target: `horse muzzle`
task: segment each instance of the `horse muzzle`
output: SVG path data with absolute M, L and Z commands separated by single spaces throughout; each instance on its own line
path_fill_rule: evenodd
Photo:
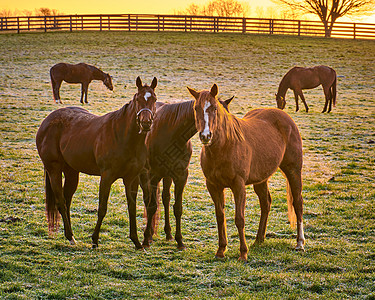
M 154 113 L 148 108 L 143 108 L 137 112 L 137 124 L 139 128 L 140 129 L 139 134 L 141 133 L 150 131 L 153 121 L 154 117 Z M 141 116 L 141 112 L 142 114 L 144 112 L 146 112 L 150 115 L 147 117 Z
M 199 135 L 199 137 L 203 145 L 207 145 L 211 144 L 212 137 L 212 133 L 210 132 L 207 134 L 200 132 Z

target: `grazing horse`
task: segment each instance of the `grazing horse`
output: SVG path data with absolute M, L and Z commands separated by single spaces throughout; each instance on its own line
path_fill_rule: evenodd
M 325 96 L 325 103 L 323 113 L 327 111 L 328 102 L 329 104 L 328 113 L 332 110 L 332 101 L 334 107 L 336 103 L 336 88 L 337 78 L 335 70 L 327 66 L 316 66 L 310 68 L 294 67 L 285 74 L 281 81 L 276 95 L 277 107 L 284 110 L 286 103 L 285 96 L 288 89 L 290 88 L 294 93 L 296 105 L 296 111 L 299 111 L 298 98 L 299 96 L 301 98 L 307 113 L 309 109 L 302 92 L 303 89 L 312 89 L 322 85 Z
M 148 220 L 145 232 L 145 240 L 143 245 L 147 247 L 151 238 L 155 231 L 155 227 L 157 222 L 155 213 L 159 205 L 157 195 L 159 182 L 163 179 L 162 201 L 164 206 L 165 222 L 164 229 L 167 240 L 172 240 L 169 212 L 170 200 L 170 191 L 172 180 L 175 186 L 174 191 L 175 198 L 174 209 L 174 214 L 176 221 L 176 228 L 175 239 L 177 242 L 178 249 L 185 249 L 182 239 L 181 229 L 182 201 L 183 191 L 187 181 L 188 175 L 188 168 L 192 153 L 191 137 L 197 133 L 193 107 L 195 101 L 186 101 L 181 103 L 165 104 L 156 111 L 155 119 L 146 139 L 146 144 L 148 148 L 148 168 L 144 170 L 140 180 L 145 203 L 151 201 L 147 208 L 147 212 Z M 233 97 L 224 101 L 220 101 L 223 106 L 227 109 Z
M 69 83 L 81 83 L 81 97 L 80 101 L 83 105 L 83 98 L 86 104 L 88 102 L 87 98 L 88 86 L 92 80 L 101 80 L 108 89 L 112 91 L 113 89 L 112 80 L 110 75 L 102 71 L 94 66 L 83 63 L 81 63 L 74 65 L 66 63 L 59 63 L 50 68 L 50 73 L 51 81 L 53 92 L 54 99 L 56 103 L 60 102 L 61 104 L 60 94 L 59 92 L 62 81 Z
M 255 109 L 250 111 L 241 119 L 227 112 L 218 102 L 216 96 L 219 91 L 215 83 L 209 91 L 198 92 L 192 89 L 188 88 L 196 100 L 194 105 L 196 125 L 200 139 L 203 145 L 201 153 L 201 166 L 206 179 L 206 185 L 214 203 L 219 237 L 219 247 L 215 256 L 223 259 L 227 244 L 227 235 L 226 230 L 224 188 L 230 188 L 234 194 L 235 206 L 235 223 L 238 230 L 240 241 L 240 260 L 246 261 L 248 249 L 246 243 L 244 229 L 245 224 L 244 213 L 246 202 L 246 185 L 252 184 L 260 202 L 261 212 L 260 221 L 255 243 L 258 244 L 263 242 L 265 237 L 267 221 L 271 204 L 271 198 L 268 187 L 268 180 L 279 167 L 287 178 L 288 192 L 288 214 L 292 225 L 297 218 L 297 249 L 304 250 L 304 239 L 302 215 L 303 214 L 302 185 L 301 171 L 302 167 L 302 142 L 297 126 L 286 113 L 278 109 Z
M 79 107 L 70 107 L 58 109 L 45 118 L 36 134 L 36 143 L 38 151 L 44 165 L 45 173 L 46 209 L 50 232 L 57 229 L 59 212 L 63 220 L 65 236 L 72 245 L 76 243 L 71 229 L 70 208 L 72 197 L 77 188 L 80 172 L 100 176 L 98 218 L 92 238 L 94 248 L 98 246 L 100 228 L 106 213 L 108 200 L 111 186 L 117 178 L 122 178 L 125 187 L 128 206 L 130 225 L 130 237 L 137 249 L 143 248 L 138 239 L 136 220 L 136 198 L 139 173 L 144 167 L 147 157 L 147 149 L 145 143 L 146 134 L 150 130 L 155 112 L 156 95 L 154 91 L 158 81 L 155 77 L 150 86 L 144 85 L 138 76 L 136 83 L 138 90 L 131 101 L 118 110 L 101 116 L 94 115 Z M 62 173 L 66 177 L 62 188 Z

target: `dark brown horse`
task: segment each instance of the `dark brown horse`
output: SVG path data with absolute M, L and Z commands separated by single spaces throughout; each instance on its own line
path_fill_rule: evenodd
M 194 101 L 179 102 L 181 103 L 165 104 L 156 111 L 156 115 L 151 130 L 147 136 L 146 140 L 146 144 L 148 148 L 148 168 L 143 171 L 141 178 L 141 185 L 143 192 L 145 203 L 151 201 L 147 208 L 148 224 L 146 228 L 144 246 L 149 246 L 149 241 L 154 233 L 157 220 L 155 220 L 155 213 L 159 206 L 157 194 L 159 182 L 163 179 L 162 201 L 164 208 L 165 222 L 164 229 L 167 240 L 172 240 L 169 212 L 170 200 L 170 191 L 172 180 L 175 186 L 174 190 L 175 200 L 173 208 L 176 224 L 175 240 L 179 249 L 185 249 L 182 239 L 181 228 L 181 224 L 183 191 L 187 181 L 188 175 L 188 168 L 192 153 L 191 137 L 197 132 L 195 125 L 195 120 L 193 107 Z M 220 101 L 223 106 L 227 109 L 233 97 L 225 101 Z
M 255 243 L 262 243 L 265 237 L 267 221 L 271 204 L 271 198 L 268 187 L 268 180 L 279 167 L 286 176 L 288 184 L 288 214 L 292 225 L 297 218 L 297 249 L 304 249 L 304 240 L 302 213 L 303 215 L 302 184 L 301 170 L 302 166 L 302 141 L 296 125 L 287 114 L 278 109 L 256 109 L 249 112 L 241 120 L 228 112 L 218 103 L 216 96 L 219 91 L 215 83 L 209 91 L 198 92 L 189 88 L 190 92 L 196 100 L 194 105 L 195 111 L 196 126 L 203 146 L 201 153 L 201 166 L 206 179 L 207 188 L 214 202 L 219 236 L 219 247 L 215 257 L 223 258 L 227 245 L 226 223 L 224 210 L 225 206 L 224 189 L 229 187 L 234 194 L 235 206 L 235 223 L 238 230 L 240 241 L 240 260 L 246 260 L 248 249 L 246 243 L 244 229 L 245 224 L 244 213 L 246 202 L 246 185 L 252 184 L 260 202 L 261 212 L 260 221 Z
M 285 96 L 288 89 L 293 90 L 296 104 L 296 111 L 299 111 L 298 97 L 300 97 L 304 105 L 307 113 L 309 109 L 302 92 L 303 89 L 312 89 L 322 85 L 325 97 L 325 104 L 322 112 L 326 112 L 329 103 L 328 113 L 332 110 L 332 102 L 334 107 L 336 103 L 336 88 L 337 78 L 335 70 L 327 66 L 317 66 L 309 68 L 294 67 L 286 73 L 286 74 L 282 79 L 279 85 L 278 91 L 276 95 L 277 107 L 284 110 L 286 103 Z
M 83 102 L 88 103 L 87 97 L 88 87 L 92 80 L 101 80 L 108 89 L 112 91 L 113 89 L 112 80 L 110 75 L 102 71 L 94 66 L 83 63 L 81 63 L 74 65 L 66 63 L 58 63 L 51 68 L 50 71 L 51 82 L 52 86 L 54 99 L 56 103 L 60 102 L 61 104 L 60 94 L 59 92 L 62 81 L 69 83 L 81 83 L 81 97 L 80 101 L 83 105 Z
M 71 227 L 70 208 L 72 197 L 77 188 L 80 172 L 100 176 L 98 219 L 92 238 L 93 247 L 98 247 L 99 231 L 107 210 L 107 204 L 111 186 L 115 180 L 121 177 L 125 186 L 130 222 L 130 237 L 138 250 L 142 248 L 137 236 L 136 213 L 136 198 L 139 173 L 144 167 L 147 156 L 147 149 L 145 143 L 146 135 L 152 124 L 155 108 L 156 97 L 154 90 L 157 84 L 157 78 L 153 79 L 151 86 L 142 85 L 141 78 L 137 77 L 136 84 L 138 91 L 134 96 L 133 100 L 126 104 L 120 109 L 102 116 L 93 115 L 81 108 L 76 107 L 62 108 L 51 113 L 42 123 L 36 135 L 36 145 L 45 169 L 46 210 L 50 231 L 57 228 L 59 212 L 63 218 L 65 236 L 71 244 L 75 244 Z M 62 188 L 62 173 L 66 177 Z

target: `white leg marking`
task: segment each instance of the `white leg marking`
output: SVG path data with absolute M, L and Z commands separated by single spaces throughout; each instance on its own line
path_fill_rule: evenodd
M 296 250 L 304 251 L 304 247 L 305 239 L 304 235 L 303 222 L 299 222 L 301 223 L 297 223 L 297 243 Z
M 146 92 L 144 96 L 144 97 L 147 103 L 149 97 L 151 97 L 151 93 L 150 92 Z
M 73 236 L 71 241 L 70 239 L 70 244 L 72 245 L 76 245 L 76 241 L 74 237 Z

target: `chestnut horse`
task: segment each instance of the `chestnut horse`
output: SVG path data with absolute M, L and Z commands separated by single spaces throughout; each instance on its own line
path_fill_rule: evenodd
M 69 83 L 81 83 L 81 97 L 80 101 L 83 105 L 83 98 L 86 104 L 88 102 L 87 98 L 88 86 L 92 80 L 101 80 L 108 89 L 112 91 L 113 89 L 112 80 L 110 75 L 102 71 L 94 66 L 83 63 L 81 63 L 74 65 L 66 63 L 59 63 L 50 68 L 50 73 L 51 81 L 53 92 L 54 99 L 56 103 L 62 103 L 59 92 L 62 81 Z
M 244 229 L 245 224 L 244 213 L 246 202 L 246 185 L 252 184 L 260 202 L 261 212 L 259 227 L 255 242 L 257 244 L 262 243 L 265 237 L 267 221 L 271 204 L 271 198 L 268 187 L 268 180 L 279 167 L 286 176 L 288 188 L 288 214 L 292 225 L 297 218 L 297 249 L 304 250 L 303 220 L 302 179 L 301 173 L 302 165 L 302 142 L 297 126 L 286 113 L 278 109 L 255 109 L 250 111 L 241 119 L 227 112 L 218 102 L 216 96 L 219 91 L 215 83 L 209 91 L 198 92 L 192 89 L 188 88 L 195 99 L 195 115 L 196 125 L 203 147 L 201 153 L 201 166 L 206 179 L 206 185 L 214 203 L 219 237 L 219 247 L 216 254 L 218 258 L 223 258 L 227 245 L 227 237 L 226 230 L 224 188 L 230 188 L 234 194 L 235 206 L 235 223 L 238 230 L 240 241 L 240 260 L 247 260 L 248 249 L 246 243 Z
M 181 224 L 183 191 L 187 181 L 188 175 L 188 168 L 192 153 L 191 137 L 197 133 L 193 107 L 195 101 L 185 101 L 180 103 L 165 104 L 156 111 L 155 118 L 151 129 L 146 138 L 146 144 L 148 148 L 148 168 L 143 171 L 141 178 L 141 184 L 145 203 L 149 203 L 147 210 L 148 221 L 145 233 L 145 241 L 144 246 L 149 246 L 149 242 L 155 232 L 158 216 L 154 213 L 160 208 L 157 195 L 159 182 L 163 179 L 162 201 L 164 206 L 165 222 L 164 229 L 167 240 L 172 240 L 170 221 L 169 215 L 170 197 L 170 189 L 173 180 L 175 187 L 174 189 L 175 201 L 173 208 L 174 214 L 176 221 L 176 229 L 175 238 L 178 249 L 185 249 L 182 239 L 181 228 Z M 227 110 L 232 98 L 220 102 Z
M 45 169 L 46 212 L 50 231 L 57 230 L 59 212 L 63 220 L 65 236 L 71 244 L 75 244 L 71 226 L 70 213 L 70 208 L 72 197 L 77 188 L 80 172 L 100 176 L 98 219 L 92 238 L 94 248 L 98 246 L 100 228 L 107 211 L 107 205 L 111 186 L 116 179 L 122 178 L 125 187 L 128 206 L 130 225 L 130 237 L 137 249 L 143 248 L 138 239 L 136 220 L 136 197 L 138 185 L 138 177 L 145 164 L 147 156 L 147 149 L 145 143 L 146 135 L 152 124 L 155 108 L 156 96 L 154 91 L 158 80 L 154 78 L 150 86 L 144 85 L 138 76 L 136 83 L 138 91 L 134 96 L 133 100 L 126 104 L 120 109 L 102 116 L 96 116 L 79 107 L 71 107 L 58 109 L 45 118 L 36 134 L 36 145 Z M 62 188 L 62 173 L 66 177 Z
M 285 74 L 281 81 L 276 95 L 277 107 L 284 110 L 286 103 L 285 96 L 288 89 L 290 88 L 294 93 L 296 105 L 296 111 L 299 111 L 298 97 L 300 97 L 304 105 L 307 113 L 309 109 L 302 92 L 303 89 L 312 89 L 322 85 L 325 97 L 325 103 L 322 113 L 326 112 L 329 103 L 328 113 L 332 110 L 332 102 L 334 107 L 336 103 L 336 88 L 337 78 L 335 70 L 327 66 L 317 66 L 309 68 L 294 67 Z

